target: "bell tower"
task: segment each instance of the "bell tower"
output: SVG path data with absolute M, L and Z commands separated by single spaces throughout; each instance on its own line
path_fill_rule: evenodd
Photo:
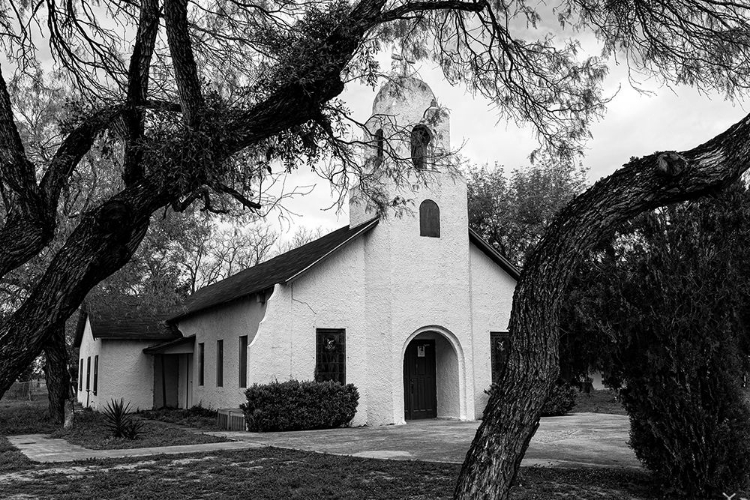
M 424 175 L 429 187 L 444 181 L 443 177 L 456 177 L 450 170 L 450 123 L 447 111 L 439 107 L 434 94 L 426 83 L 405 71 L 400 75 L 393 75 L 380 89 L 373 102 L 372 115 L 365 124 L 367 145 L 363 152 L 364 170 L 369 177 L 368 182 L 377 184 L 389 201 L 398 196 L 413 202 L 412 211 L 418 208 L 419 191 L 425 190 L 425 186 L 417 186 L 419 179 L 418 172 Z M 354 189 L 350 198 L 350 225 L 354 226 L 372 218 L 374 214 L 374 208 L 358 197 L 359 189 Z M 387 175 L 398 164 L 397 168 L 408 171 L 398 183 Z

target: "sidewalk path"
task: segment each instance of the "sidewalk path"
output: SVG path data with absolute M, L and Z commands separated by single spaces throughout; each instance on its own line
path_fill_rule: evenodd
M 113 458 L 162 454 L 197 453 L 219 450 L 235 450 L 268 446 L 371 458 L 414 460 L 455 463 L 462 463 L 479 423 L 448 420 L 412 421 L 402 426 L 368 427 L 275 433 L 213 432 L 208 434 L 226 437 L 234 441 L 207 444 L 119 450 L 89 450 L 60 439 L 50 439 L 40 434 L 9 436 L 10 442 L 33 460 L 41 462 L 62 462 L 92 458 Z M 632 451 L 627 445 L 629 425 L 627 416 L 586 413 L 579 413 L 563 417 L 543 418 L 524 458 L 523 465 L 559 466 L 640 467 Z
M 262 447 L 263 445 L 251 442 L 244 442 L 236 441 L 189 445 L 143 448 L 104 450 L 92 450 L 70 443 L 63 439 L 56 439 L 50 438 L 43 434 L 29 434 L 25 435 L 6 436 L 10 443 L 26 455 L 29 459 L 39 462 L 69 462 L 78 460 L 146 456 L 166 454 L 200 453 L 221 450 L 236 450 Z

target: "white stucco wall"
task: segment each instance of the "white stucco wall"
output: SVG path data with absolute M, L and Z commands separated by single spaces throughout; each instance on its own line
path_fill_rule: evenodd
M 193 362 L 193 385 L 192 404 L 214 409 L 225 408 L 235 408 L 244 402 L 244 388 L 239 387 L 239 337 L 247 335 L 249 344 L 253 342 L 259 324 L 266 312 L 266 304 L 258 301 L 257 297 L 253 295 L 232 302 L 226 305 L 207 310 L 179 321 L 177 325 L 184 336 L 195 335 Z M 217 387 L 216 380 L 217 340 L 224 340 L 223 387 Z M 204 385 L 198 384 L 199 359 L 199 346 L 202 342 L 205 347 Z M 249 379 L 247 384 L 253 383 Z M 181 394 L 185 387 L 181 387 Z
M 89 406 L 96 410 L 102 411 L 111 400 L 123 399 L 125 403 L 130 403 L 130 410 L 153 408 L 153 358 L 143 353 L 143 349 L 158 342 L 152 341 L 134 341 L 99 339 L 93 339 L 89 321 L 87 320 L 80 348 L 79 361 L 83 359 L 83 372 L 78 376 L 83 376 L 83 391 L 78 392 L 78 401 L 84 406 Z M 98 354 L 98 394 L 93 393 L 93 377 L 95 358 Z M 86 379 L 87 359 L 91 356 L 91 365 L 90 392 L 86 392 Z
M 97 408 L 99 402 L 102 398 L 101 385 L 101 375 L 99 378 L 97 395 L 93 395 L 93 376 L 95 356 L 99 356 L 99 363 L 101 364 L 102 360 L 101 356 L 102 340 L 93 338 L 89 320 L 87 318 L 79 350 L 79 373 L 78 388 L 80 388 L 82 379 L 82 389 L 78 389 L 77 400 L 85 407 Z M 90 357 L 90 366 L 91 374 L 89 380 L 89 389 L 87 392 L 87 361 Z M 81 360 L 83 360 L 82 370 L 81 368 Z
M 354 425 L 364 425 L 367 420 L 368 397 L 366 390 L 368 383 L 367 362 L 367 348 L 365 322 L 364 245 L 363 238 L 358 238 L 343 247 L 294 281 L 286 285 L 277 285 L 268 301 L 266 316 L 249 348 L 249 383 L 265 383 L 277 380 L 313 380 L 316 362 L 316 328 L 346 329 L 346 382 L 354 384 L 359 389 L 360 399 Z
M 99 360 L 100 405 L 106 405 L 112 399 L 118 400 L 122 398 L 126 404 L 130 402 L 130 409 L 134 411 L 140 409 L 151 409 L 153 405 L 153 357 L 145 354 L 142 350 L 158 343 L 154 341 L 136 341 L 102 340 L 102 354 Z M 98 410 L 104 407 L 99 405 Z
M 473 336 L 475 340 L 474 347 L 475 409 L 475 418 L 481 418 L 488 399 L 484 391 L 491 386 L 491 371 L 490 332 L 495 331 L 502 332 L 507 331 L 512 307 L 512 300 L 516 281 L 479 249 L 472 244 L 470 248 L 471 270 L 471 308 Z

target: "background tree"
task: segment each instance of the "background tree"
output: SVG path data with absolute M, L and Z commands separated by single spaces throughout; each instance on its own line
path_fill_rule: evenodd
M 503 166 L 473 168 L 469 169 L 468 195 L 469 225 L 521 269 L 527 253 L 534 247 L 557 212 L 575 196 L 585 190 L 587 170 L 570 159 L 551 158 L 547 156 L 536 161 L 533 165 L 513 170 L 507 178 Z
M 182 211 L 198 200 L 209 210 L 218 206 L 212 193 L 227 194 L 251 211 L 263 208 L 267 174 L 332 157 L 339 160 L 327 174 L 344 192 L 362 168 L 354 161 L 351 139 L 345 135 L 346 112 L 336 99 L 348 79 L 374 80 L 378 72 L 371 56 L 380 44 L 396 42 L 416 58 L 434 57 L 448 79 L 492 100 L 502 117 L 532 124 L 544 146 L 565 158 L 579 152 L 589 133 L 589 123 L 605 109 L 599 85 L 607 70 L 599 58 L 580 59 L 576 41 L 560 43 L 545 34 L 530 39 L 540 15 L 524 2 L 359 0 L 352 4 L 339 0 L 300 4 L 280 1 L 251 4 L 229 0 L 156 0 L 91 2 L 75 0 L 59 5 L 53 0 L 32 4 L 0 0 L 0 38 L 20 71 L 37 68 L 36 40 L 45 37 L 59 73 L 82 94 L 63 131 L 59 146 L 47 165 L 33 164 L 19 135 L 5 79 L 0 75 L 0 195 L 4 208 L 0 239 L 0 277 L 24 265 L 51 245 L 57 228 L 61 194 L 87 154 L 104 151 L 108 141 L 122 152 L 120 183 L 82 216 L 22 303 L 0 326 L 0 395 L 43 348 L 92 288 L 130 260 L 145 234 L 152 214 L 168 205 Z M 466 498 L 505 498 L 536 426 L 544 399 L 557 374 L 558 330 L 561 299 L 582 252 L 588 251 L 610 228 L 656 206 L 702 196 L 738 177 L 748 166 L 748 123 L 742 122 L 703 145 L 683 153 L 658 153 L 634 161 L 577 197 L 561 211 L 527 259 L 515 295 L 510 330 L 515 340 L 498 391 L 491 397 L 460 476 L 456 496 Z M 662 81 L 720 89 L 731 96 L 750 86 L 750 34 L 747 5 L 703 0 L 678 0 L 665 5 L 639 0 L 630 3 L 565 0 L 556 12 L 560 21 L 581 30 L 591 30 L 603 41 L 605 56 L 620 52 L 633 67 L 658 75 Z M 385 162 L 376 168 L 404 183 L 415 179 L 406 162 Z M 100 19 L 116 19 L 116 31 L 99 24 Z M 371 184 L 361 183 L 365 193 L 373 191 Z

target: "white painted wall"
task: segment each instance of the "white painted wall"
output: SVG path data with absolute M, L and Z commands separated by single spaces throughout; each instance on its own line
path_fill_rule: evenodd
M 474 366 L 475 390 L 474 394 L 475 404 L 475 418 L 481 418 L 489 396 L 483 392 L 491 386 L 491 370 L 490 331 L 508 331 L 513 295 L 516 283 L 514 279 L 498 266 L 490 258 L 474 245 L 470 245 L 471 279 L 471 306 L 472 326 L 474 341 Z
M 89 406 L 96 410 L 102 411 L 112 399 L 116 400 L 123 399 L 125 403 L 129 403 L 132 411 L 139 409 L 150 409 L 153 405 L 153 357 L 143 353 L 143 349 L 156 344 L 156 341 L 132 341 L 101 339 L 94 339 L 91 332 L 90 322 L 87 320 L 81 344 L 79 358 L 84 360 L 82 376 L 84 382 L 83 391 L 78 392 L 78 401 L 84 406 Z M 97 395 L 93 393 L 94 358 L 99 355 L 98 368 L 98 386 Z M 91 356 L 90 392 L 86 392 L 86 379 L 87 359 Z
M 78 388 L 81 388 L 81 381 L 83 381 L 82 388 L 78 390 L 77 400 L 85 407 L 91 407 L 96 409 L 100 400 L 102 400 L 101 383 L 101 369 L 98 383 L 98 388 L 97 395 L 93 395 L 93 376 L 95 356 L 99 356 L 99 362 L 101 367 L 102 359 L 101 353 L 102 347 L 102 340 L 93 338 L 90 321 L 87 318 L 81 343 L 79 350 L 79 373 Z M 90 357 L 90 366 L 89 389 L 87 392 L 87 361 Z M 81 368 L 81 360 L 83 360 L 82 370 Z
M 192 404 L 214 409 L 225 408 L 235 408 L 245 401 L 244 388 L 239 388 L 239 336 L 248 335 L 248 343 L 252 342 L 258 330 L 258 326 L 266 311 L 266 304 L 259 302 L 255 295 L 236 300 L 224 306 L 213 308 L 190 317 L 180 320 L 177 325 L 184 336 L 196 335 L 193 359 L 193 387 Z M 223 387 L 217 387 L 216 381 L 217 340 L 224 339 Z M 205 344 L 205 356 L 204 383 L 201 387 L 198 382 L 199 356 L 199 343 Z M 248 384 L 253 383 L 248 379 Z

